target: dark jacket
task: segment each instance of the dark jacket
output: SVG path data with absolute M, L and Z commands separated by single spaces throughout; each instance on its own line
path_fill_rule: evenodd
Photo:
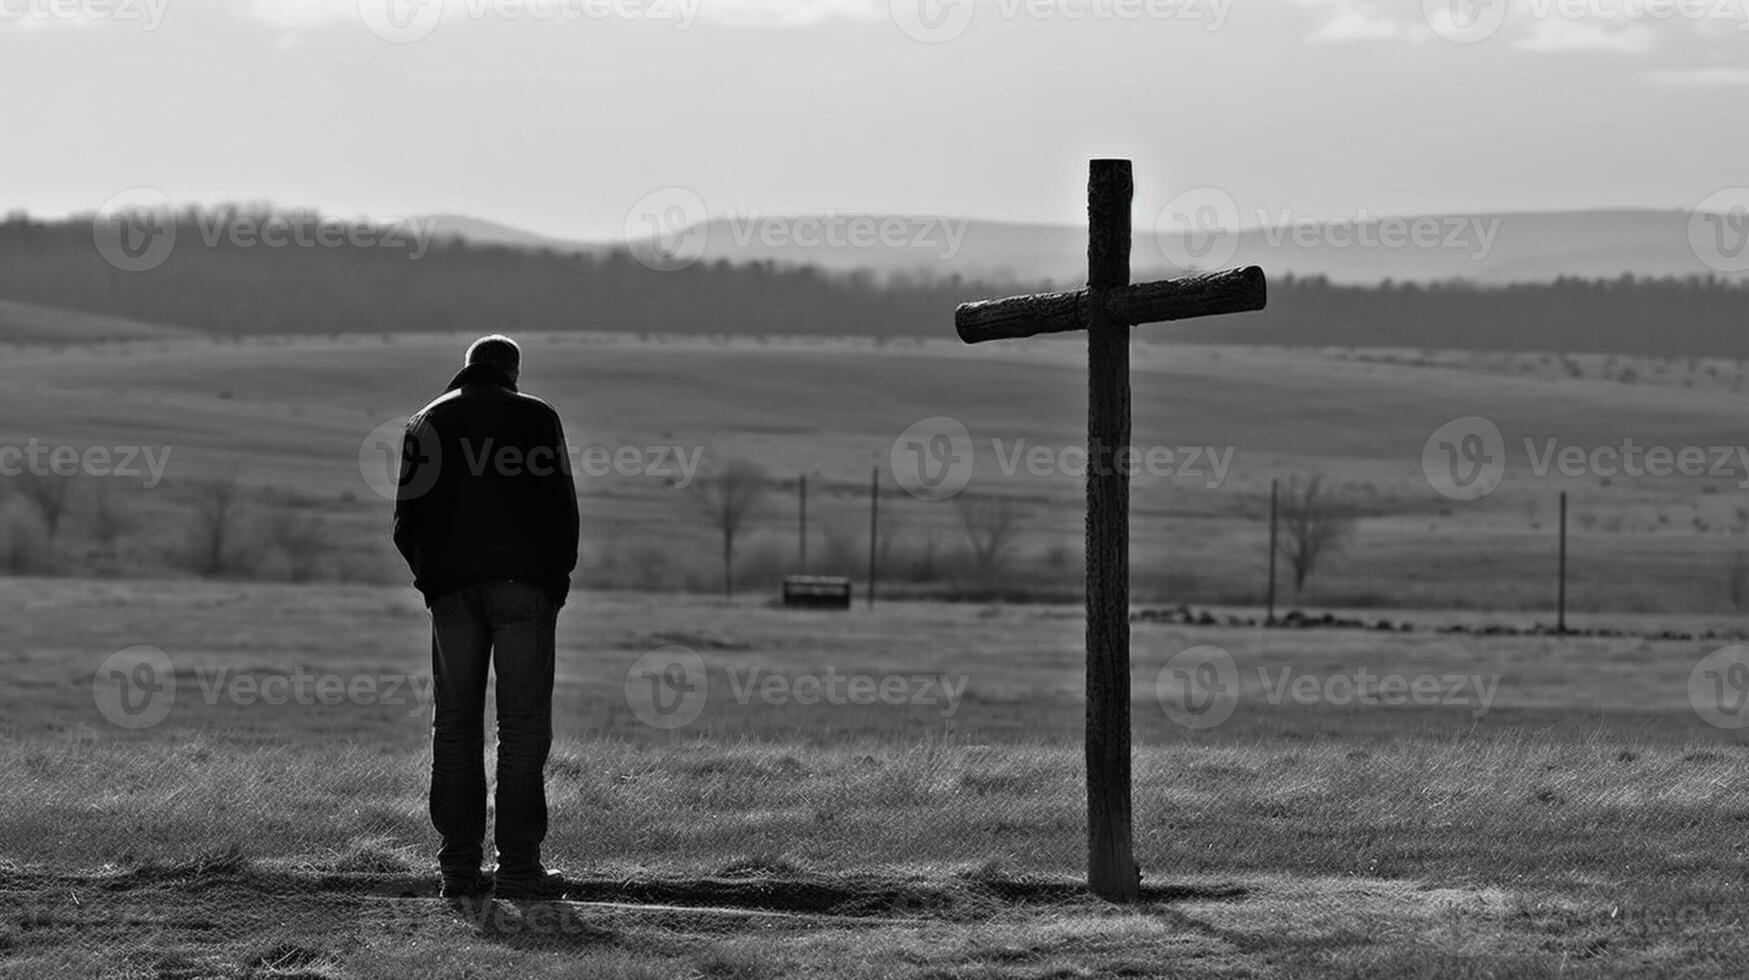
M 579 517 L 567 446 L 557 412 L 543 400 L 519 392 L 508 374 L 480 363 L 460 371 L 443 394 L 409 420 L 404 445 L 392 536 L 427 603 L 457 588 L 486 581 L 519 580 L 537 585 L 559 606 L 567 600 L 578 551 Z

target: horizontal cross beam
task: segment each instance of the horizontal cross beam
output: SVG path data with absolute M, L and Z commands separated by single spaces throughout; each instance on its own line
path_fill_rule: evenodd
M 1264 309 L 1267 298 L 1266 276 L 1260 267 L 1253 266 L 1169 280 L 1131 285 L 1105 293 L 1107 323 L 1137 325 Z M 959 337 L 967 344 L 1083 329 L 1090 321 L 1091 290 L 1085 288 L 1072 291 L 1040 294 L 962 304 L 956 309 L 955 324 Z

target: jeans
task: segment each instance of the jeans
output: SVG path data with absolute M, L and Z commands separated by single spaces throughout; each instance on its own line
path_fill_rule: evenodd
M 486 819 L 486 779 L 484 761 L 484 705 L 490 664 L 497 672 L 497 715 L 496 844 L 501 875 L 512 876 L 541 872 L 540 852 L 549 824 L 543 775 L 551 744 L 557 608 L 539 587 L 522 581 L 496 581 L 467 586 L 436 598 L 430 606 L 433 623 L 432 662 L 435 700 L 430 815 L 442 841 L 439 861 L 444 874 L 468 875 L 481 869 Z

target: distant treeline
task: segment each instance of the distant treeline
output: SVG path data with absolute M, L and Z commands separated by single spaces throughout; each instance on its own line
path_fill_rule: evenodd
M 0 298 L 196 329 L 219 335 L 501 330 L 584 330 L 759 335 L 782 334 L 951 337 L 953 307 L 961 301 L 1041 288 L 1046 284 L 974 283 L 954 277 L 847 275 L 764 264 L 701 264 L 673 272 L 652 271 L 625 252 L 577 255 L 448 241 L 316 246 L 241 244 L 215 232 L 214 218 L 190 213 L 178 219 L 176 245 L 162 265 L 145 272 L 121 272 L 102 258 L 89 219 L 44 223 L 15 215 L 0 223 Z M 1348 285 L 1278 275 L 1272 282 L 1269 310 L 1245 316 L 1153 328 L 1142 336 L 1275 345 L 1447 348 L 1749 358 L 1749 284 L 1720 278 L 1580 280 L 1490 288 L 1466 283 Z

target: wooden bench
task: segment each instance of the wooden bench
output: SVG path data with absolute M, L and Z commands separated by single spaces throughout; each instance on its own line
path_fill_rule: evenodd
M 784 607 L 811 608 L 850 609 L 852 601 L 852 585 L 849 577 L 827 576 L 791 575 L 783 580 L 782 599 Z

